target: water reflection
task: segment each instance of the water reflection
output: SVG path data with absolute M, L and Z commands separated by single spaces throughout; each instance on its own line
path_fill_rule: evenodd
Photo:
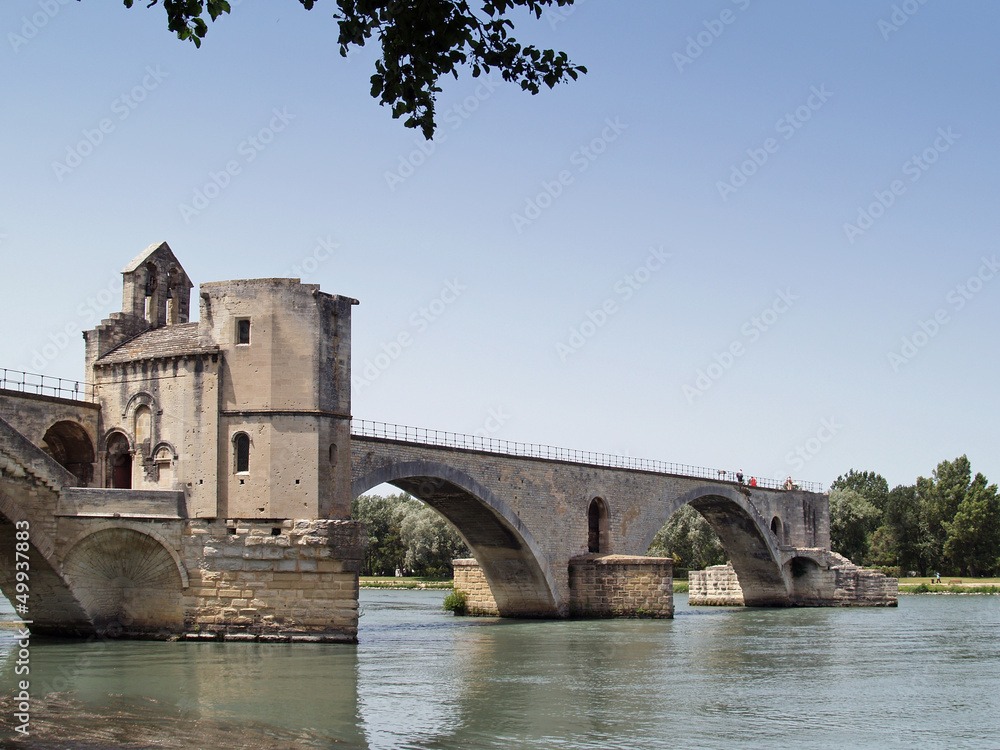
M 357 710 L 358 652 L 354 647 L 332 648 L 319 644 L 196 643 L 36 641 L 31 646 L 32 737 L 45 748 L 44 740 L 72 740 L 67 748 L 117 747 L 166 739 L 165 747 L 272 747 L 279 736 L 288 748 L 327 747 L 332 740 L 353 747 L 365 747 Z M 0 630 L 0 683 L 10 697 L 19 677 L 13 673 L 17 643 L 12 630 Z M 3 703 L 4 719 L 13 714 Z
M 364 592 L 359 645 L 117 642 L 34 642 L 31 656 L 34 736 L 24 747 L 107 748 L 114 747 L 231 748 L 508 748 L 773 748 L 777 741 L 803 748 L 990 748 L 1000 701 L 995 681 L 1000 663 L 1000 597 L 908 597 L 894 610 L 799 609 L 769 610 L 690 609 L 679 596 L 674 621 L 586 621 L 548 622 L 456 618 L 440 611 L 441 592 Z M 9 733 L 16 641 L 11 630 L 0 630 L 0 718 Z

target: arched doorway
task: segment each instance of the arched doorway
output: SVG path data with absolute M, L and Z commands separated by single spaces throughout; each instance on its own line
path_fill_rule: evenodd
M 132 456 L 127 438 L 122 433 L 114 432 L 107 440 L 105 485 L 110 488 L 131 489 L 132 485 Z
M 60 421 L 51 426 L 44 435 L 41 448 L 60 464 L 76 476 L 81 486 L 86 486 L 92 481 L 95 456 L 94 446 L 86 430 L 76 422 L 68 421 Z
M 608 551 L 608 515 L 606 503 L 600 498 L 594 498 L 591 502 L 588 509 L 588 553 L 600 553 Z

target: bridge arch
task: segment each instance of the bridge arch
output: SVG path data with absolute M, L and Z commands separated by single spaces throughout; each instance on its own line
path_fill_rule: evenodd
M 164 629 L 174 631 L 183 628 L 182 591 L 187 585 L 187 576 L 176 552 L 158 535 L 146 529 L 141 530 L 130 525 L 109 523 L 102 528 L 91 529 L 77 538 L 65 556 L 63 574 L 98 632 L 113 637 L 123 634 L 155 634 Z
M 484 572 L 501 615 L 527 617 L 564 615 L 568 607 L 560 596 L 546 556 L 516 513 L 492 492 L 467 474 L 445 464 L 423 460 L 394 462 L 372 470 L 352 482 L 352 499 L 383 483 L 391 484 L 419 499 L 440 513 L 454 525 L 469 546 Z
M 736 488 L 721 486 L 699 486 L 675 498 L 664 497 L 662 505 L 668 512 L 661 525 L 675 512 L 685 505 L 690 505 L 706 519 L 718 536 L 731 560 L 744 595 L 744 601 L 747 606 L 786 606 L 790 604 L 789 568 L 784 567 L 778 539 L 747 495 Z M 660 526 L 644 541 L 643 550 L 647 549 Z
M 39 447 L 76 477 L 81 486 L 87 486 L 92 482 L 96 457 L 94 444 L 85 427 L 73 420 L 59 420 L 47 428 Z
M 22 487 L 5 476 L 6 487 L 0 487 L 0 585 L 0 592 L 15 606 L 19 603 L 17 585 L 18 562 L 25 563 L 23 547 L 19 549 L 18 532 L 28 531 L 27 567 L 29 574 L 30 595 L 27 602 L 28 616 L 34 622 L 30 627 L 31 633 L 40 634 L 87 636 L 94 632 L 90 619 L 60 572 L 61 567 L 56 559 L 55 545 L 38 518 L 32 518 L 25 511 L 25 504 L 10 496 L 7 490 L 19 495 L 20 491 L 41 492 L 40 488 L 29 488 L 25 482 Z

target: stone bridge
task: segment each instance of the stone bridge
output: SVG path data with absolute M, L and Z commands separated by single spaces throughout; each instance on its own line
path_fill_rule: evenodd
M 352 495 L 356 496 L 387 482 L 425 502 L 446 517 L 463 535 L 484 573 L 501 615 L 562 617 L 572 610 L 569 571 L 572 560 L 591 554 L 643 557 L 657 531 L 681 507 L 689 504 L 706 518 L 724 545 L 739 579 L 747 606 L 784 606 L 817 602 L 814 577 L 803 574 L 829 566 L 829 505 L 827 496 L 815 492 L 748 485 L 723 479 L 715 471 L 518 444 L 356 421 L 352 438 Z
M 660 527 L 682 506 L 691 505 L 708 520 L 728 552 L 747 606 L 779 606 L 851 603 L 838 600 L 824 574 L 844 560 L 829 553 L 829 498 L 814 491 L 745 485 L 710 470 L 380 424 L 355 420 L 350 443 L 352 498 L 388 482 L 440 511 L 460 532 L 477 559 L 497 612 L 503 616 L 560 617 L 582 613 L 574 604 L 572 568 L 582 560 L 625 559 L 651 570 L 642 558 Z M 227 592 L 223 583 L 213 583 L 212 566 L 236 569 L 232 576 L 270 581 L 276 573 L 254 573 L 252 544 L 276 543 L 287 533 L 294 544 L 315 538 L 315 528 L 294 537 L 297 520 L 266 520 L 257 528 L 237 528 L 237 522 L 189 519 L 184 491 L 87 488 L 100 464 L 101 427 L 99 407 L 85 401 L 0 390 L 0 560 L 15 561 L 18 524 L 29 526 L 30 611 L 35 632 L 79 636 L 102 631 L 126 610 L 130 613 L 127 634 L 165 637 L 198 628 L 199 612 L 212 609 Z M 0 589 L 14 603 L 18 594 L 16 566 L 5 564 L 0 571 Z M 322 580 L 301 583 L 309 568 L 298 562 L 281 569 L 301 586 L 320 586 Z M 236 545 L 227 553 L 239 562 L 206 558 L 219 543 Z M 357 569 L 348 593 L 356 610 Z M 657 575 L 669 586 L 670 562 Z
M 747 487 L 724 472 L 351 420 L 351 319 L 357 300 L 293 279 L 244 279 L 200 284 L 192 321 L 192 282 L 165 241 L 148 246 L 123 269 L 122 308 L 83 333 L 85 384 L 0 368 L 0 591 L 14 603 L 29 602 L 22 614 L 36 632 L 194 638 L 357 640 L 359 574 L 365 550 L 365 524 L 350 518 L 352 497 L 389 482 L 436 508 L 458 528 L 478 560 L 457 566 L 482 591 L 480 610 L 515 616 L 673 615 L 672 560 L 642 557 L 656 532 L 674 511 L 688 503 L 707 518 L 727 548 L 747 605 L 843 604 L 842 558 L 829 555 L 829 502 L 812 487 L 784 490 L 769 482 Z

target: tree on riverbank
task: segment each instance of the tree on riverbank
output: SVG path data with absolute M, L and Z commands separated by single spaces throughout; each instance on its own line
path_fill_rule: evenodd
M 888 493 L 884 492 L 884 479 L 872 472 L 851 471 L 831 484 L 831 547 L 856 563 L 898 568 L 902 571 L 916 570 L 926 575 L 936 572 L 952 575 L 979 576 L 1000 573 L 1000 498 L 995 484 L 990 484 L 980 472 L 973 477 L 969 460 L 964 455 L 952 461 L 941 461 L 929 478 L 919 477 L 913 485 L 898 486 Z
M 698 570 L 713 565 L 725 563 L 728 557 L 719 539 L 705 518 L 690 506 L 685 505 L 671 516 L 654 538 L 646 554 L 650 556 L 673 558 L 676 566 L 693 570 Z
M 433 577 L 450 577 L 453 571 L 451 561 L 456 558 L 469 557 L 471 553 L 454 527 L 442 516 L 431 508 L 404 493 L 385 497 L 374 495 L 361 495 L 352 502 L 352 518 L 366 522 L 368 529 L 368 540 L 361 575 L 392 576 L 397 569 L 413 575 Z
M 830 509 L 830 528 L 832 548 L 853 561 L 865 560 L 869 555 L 872 534 L 880 527 L 881 514 L 877 507 L 860 492 L 854 489 L 836 488 L 831 490 L 829 497 Z

